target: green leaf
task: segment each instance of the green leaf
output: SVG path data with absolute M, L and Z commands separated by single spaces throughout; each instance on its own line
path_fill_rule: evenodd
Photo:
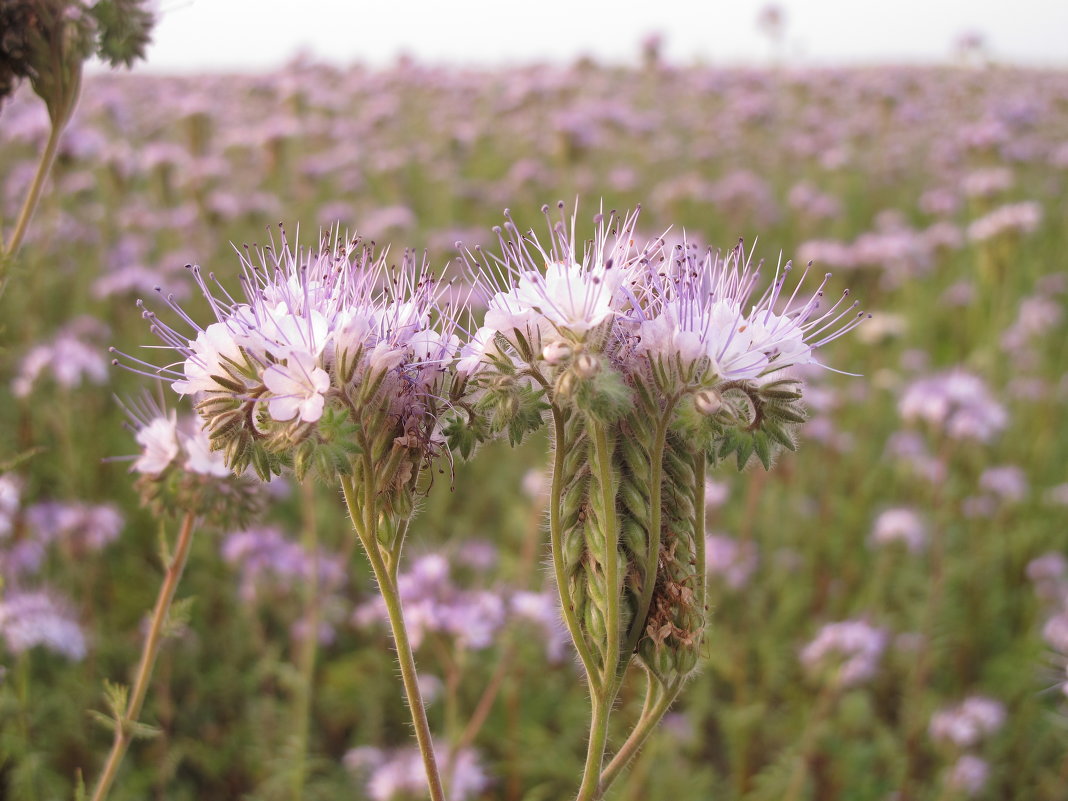
M 752 434 L 753 446 L 756 454 L 765 470 L 771 470 L 772 453 L 771 444 L 767 435 L 762 431 L 757 431 Z
M 135 721 L 127 725 L 126 729 L 129 735 L 134 739 L 151 739 L 160 735 L 162 731 L 159 727 Z
M 162 631 L 164 637 L 173 637 L 180 633 L 190 623 L 192 608 L 195 601 L 194 595 L 174 601 L 171 605 Z

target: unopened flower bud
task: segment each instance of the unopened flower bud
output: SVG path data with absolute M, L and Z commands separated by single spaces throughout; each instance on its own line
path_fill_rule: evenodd
M 557 379 L 554 390 L 554 394 L 558 397 L 563 398 L 567 398 L 573 395 L 577 381 L 575 373 L 569 370 L 561 373 Z
M 543 359 L 550 365 L 556 366 L 571 357 L 573 351 L 571 345 L 561 340 L 547 344 L 543 349 L 542 354 Z
M 719 411 L 723 406 L 723 401 L 720 395 L 712 390 L 699 390 L 694 397 L 694 402 L 696 409 L 703 414 L 711 416 Z
M 576 358 L 574 364 L 574 368 L 577 375 L 582 378 L 587 379 L 594 377 L 600 370 L 601 365 L 597 358 L 587 353 L 580 353 Z

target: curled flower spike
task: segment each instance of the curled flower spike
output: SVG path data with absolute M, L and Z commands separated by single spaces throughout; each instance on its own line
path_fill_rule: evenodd
M 684 243 L 668 253 L 663 237 L 635 246 L 638 213 L 595 215 L 592 239 L 578 239 L 576 217 L 552 219 L 546 206 L 548 245 L 532 233 L 521 234 L 510 217 L 498 232 L 500 253 L 464 250 L 464 262 L 487 309 L 482 328 L 462 351 L 462 368 L 477 411 L 469 421 L 453 419 L 445 433 L 464 456 L 473 442 L 507 429 L 513 442 L 540 424 L 547 409 L 552 417 L 554 460 L 549 505 L 551 552 L 561 611 L 587 676 L 591 699 L 591 731 L 579 800 L 598 799 L 657 723 L 697 667 L 706 625 L 705 469 L 733 455 L 742 469 L 754 454 L 769 469 L 775 448 L 795 446 L 790 428 L 804 421 L 799 381 L 782 375 L 787 368 L 815 362 L 814 350 L 851 330 L 866 317 L 844 292 L 836 303 L 822 307 L 828 276 L 807 295 L 803 279 L 790 286 L 791 264 L 778 268 L 769 288 L 760 289 L 760 268 L 739 244 L 725 256 Z M 609 719 L 626 672 L 635 663 L 648 675 L 648 696 L 642 718 L 607 766 L 603 766 Z
M 321 466 L 333 475 L 345 467 L 343 422 L 373 424 L 377 415 L 386 415 L 420 431 L 413 441 L 431 443 L 436 406 L 459 346 L 456 308 L 439 303 L 442 286 L 412 252 L 404 252 L 399 268 L 388 264 L 386 252 L 376 255 L 371 247 L 335 236 L 315 249 L 290 247 L 283 229 L 281 247 L 240 250 L 243 297 L 237 300 L 213 275 L 190 268 L 217 321 L 201 328 L 169 295 L 163 300 L 189 331 L 184 334 L 145 308 L 143 315 L 164 344 L 178 355 L 179 361 L 161 368 L 127 355 L 124 361 L 139 371 L 167 379 L 178 394 L 194 397 L 214 449 L 223 450 L 228 464 L 239 472 L 251 463 L 263 479 L 295 461 L 297 449 L 309 443 L 312 451 L 322 451 Z M 300 469 L 309 461 L 307 448 Z
M 634 353 L 676 364 L 687 380 L 755 380 L 786 368 L 815 362 L 813 350 L 849 332 L 869 315 L 856 311 L 858 302 L 848 303 L 848 289 L 827 311 L 820 308 L 829 273 L 809 296 L 799 296 L 811 263 L 788 296 L 783 296 L 793 267 L 790 262 L 777 270 L 771 286 L 754 301 L 752 297 L 759 284 L 761 264 L 752 265 L 752 251 L 746 257 L 741 242 L 725 256 L 708 249 L 702 256 L 685 242 L 676 247 L 665 271 L 646 271 L 641 301 L 633 306 L 630 315 Z

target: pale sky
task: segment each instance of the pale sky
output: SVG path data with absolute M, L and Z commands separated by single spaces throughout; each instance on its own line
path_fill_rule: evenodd
M 186 0 L 159 0 L 160 17 L 143 71 L 260 70 L 281 65 L 302 49 L 317 59 L 342 64 L 355 61 L 384 66 L 403 53 L 429 63 L 486 64 L 570 60 L 583 54 L 615 62 L 636 62 L 641 40 L 652 31 L 663 35 L 665 58 L 683 64 L 699 59 L 710 64 L 767 64 L 773 52 L 771 43 L 755 24 L 764 0 L 569 0 Z M 966 32 L 980 33 L 992 58 L 1000 62 L 1068 67 L 1068 0 L 780 0 L 786 20 L 780 60 L 809 65 L 856 63 L 945 62 L 952 58 L 956 41 Z

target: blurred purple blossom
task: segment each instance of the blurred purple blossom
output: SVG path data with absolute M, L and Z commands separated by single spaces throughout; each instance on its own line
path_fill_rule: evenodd
M 916 510 L 906 507 L 893 507 L 880 513 L 873 524 L 870 540 L 874 545 L 886 545 L 897 542 L 903 543 L 909 552 L 918 553 L 925 548 L 927 541 L 927 526 L 920 514 Z
M 726 586 L 733 590 L 740 590 L 748 584 L 758 565 L 759 560 L 755 544 L 751 542 L 742 542 L 725 535 L 713 534 L 706 537 L 706 561 L 708 575 L 721 579 Z
M 345 766 L 351 771 L 366 778 L 366 792 L 371 801 L 398 801 L 424 797 L 428 794 L 421 753 L 413 746 L 386 751 L 368 745 L 349 750 L 343 758 Z M 483 767 L 477 751 L 472 748 L 465 748 L 454 754 L 435 743 L 434 749 L 440 765 L 452 764 L 450 798 L 454 801 L 466 801 L 480 795 L 491 783 Z
M 986 385 L 978 376 L 957 368 L 916 380 L 905 389 L 899 402 L 899 412 L 906 421 L 922 421 L 953 439 L 973 439 L 983 442 L 989 441 L 1006 427 L 1009 418 L 1003 406 L 994 399 Z
M 288 593 L 310 579 L 316 570 L 320 592 L 325 594 L 344 585 L 346 578 L 346 570 L 339 557 L 321 549 L 315 553 L 309 553 L 302 545 L 287 538 L 280 528 L 260 527 L 232 533 L 225 537 L 221 550 L 224 561 L 238 569 L 240 576 L 240 596 L 247 602 L 254 602 L 262 598 L 272 597 L 279 593 Z
M 817 677 L 824 678 L 840 688 L 853 687 L 870 681 L 876 674 L 884 651 L 888 643 L 889 636 L 886 630 L 872 625 L 862 620 L 848 620 L 824 625 L 813 639 L 800 651 L 800 659 L 807 672 Z
M 972 754 L 964 754 L 958 758 L 950 770 L 948 778 L 948 783 L 950 787 L 969 796 L 978 795 L 984 788 L 988 780 L 990 769 L 986 761 Z
M 78 661 L 86 656 L 87 646 L 85 636 L 66 603 L 48 592 L 41 590 L 27 591 L 9 588 L 0 599 L 0 636 L 12 653 L 18 654 L 37 646 L 42 646 L 71 660 Z
M 1006 714 L 1004 703 L 984 696 L 971 696 L 959 704 L 939 710 L 932 717 L 929 727 L 929 735 L 936 742 L 951 744 L 962 749 L 969 748 L 977 744 L 984 738 L 998 731 L 1005 722 Z

